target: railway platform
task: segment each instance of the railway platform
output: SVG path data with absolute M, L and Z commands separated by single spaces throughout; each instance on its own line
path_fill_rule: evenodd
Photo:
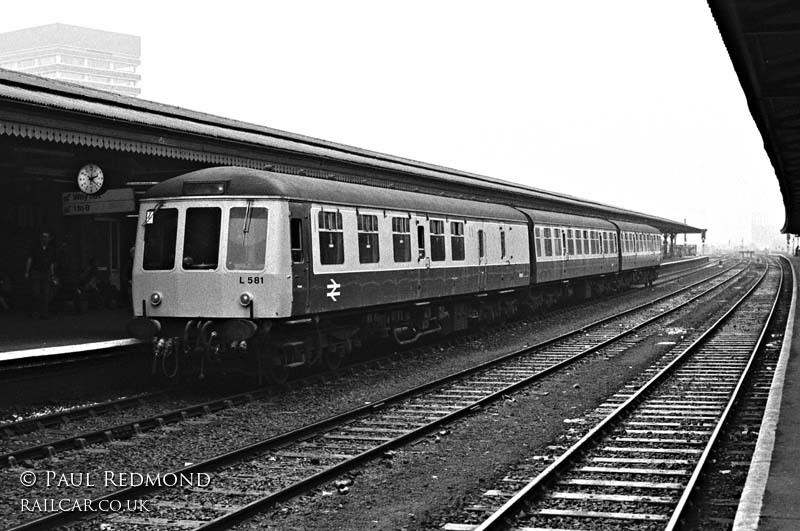
M 132 314 L 130 308 L 108 309 L 104 308 L 91 310 L 79 314 L 69 311 L 56 313 L 49 319 L 33 319 L 24 311 L 12 311 L 0 313 L 0 362 L 19 360 L 26 358 L 37 358 L 131 345 L 139 342 L 129 337 L 126 331 L 126 324 Z M 666 273 L 679 271 L 707 263 L 709 258 L 705 256 L 676 258 L 666 259 L 663 266 Z
M 799 291 L 800 258 L 791 256 L 793 274 L 794 292 L 780 356 L 775 372 L 768 401 L 754 455 L 749 469 L 747 482 L 740 499 L 739 507 L 733 527 L 735 531 L 755 530 L 764 531 L 794 531 L 800 529 L 800 474 L 797 467 L 800 462 L 800 353 L 800 312 L 796 311 Z
M 103 308 L 76 314 L 67 312 L 53 315 L 51 319 L 32 319 L 25 311 L 0 313 L 0 362 L 29 358 L 73 353 L 128 345 L 137 342 L 128 336 L 125 326 L 131 315 L 130 308 L 107 309 Z

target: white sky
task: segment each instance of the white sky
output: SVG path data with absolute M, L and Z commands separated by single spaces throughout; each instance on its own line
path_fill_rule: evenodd
M 142 98 L 147 99 L 587 198 L 708 228 L 708 244 L 750 242 L 752 215 L 764 216 L 777 236 L 785 218 L 777 181 L 706 1 L 645 2 L 638 0 L 547 2 L 542 0 L 479 2 L 461 0 L 349 1 L 143 1 L 128 2 L 59 1 L 14 2 L 0 22 L 0 32 L 57 22 L 138 35 L 142 40 Z

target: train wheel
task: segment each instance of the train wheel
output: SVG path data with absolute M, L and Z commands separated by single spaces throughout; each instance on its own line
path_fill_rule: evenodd
M 323 353 L 323 362 L 326 369 L 331 370 L 335 370 L 340 367 L 344 358 L 344 348 L 341 346 L 336 346 L 330 345 Z
M 284 385 L 288 379 L 289 369 L 281 363 L 279 359 L 276 358 L 268 361 L 263 366 L 264 376 L 267 383 L 277 385 Z

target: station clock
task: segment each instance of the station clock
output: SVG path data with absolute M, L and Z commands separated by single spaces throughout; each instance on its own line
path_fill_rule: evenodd
M 104 182 L 104 177 L 102 169 L 96 164 L 90 163 L 83 166 L 78 172 L 77 181 L 78 186 L 81 191 L 87 194 L 94 194 L 100 191 Z

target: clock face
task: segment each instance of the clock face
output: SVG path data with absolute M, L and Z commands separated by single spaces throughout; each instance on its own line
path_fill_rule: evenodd
M 103 172 L 99 166 L 95 164 L 87 164 L 80 169 L 77 180 L 78 185 L 81 191 L 87 194 L 93 194 L 98 192 L 102 187 L 104 180 Z

